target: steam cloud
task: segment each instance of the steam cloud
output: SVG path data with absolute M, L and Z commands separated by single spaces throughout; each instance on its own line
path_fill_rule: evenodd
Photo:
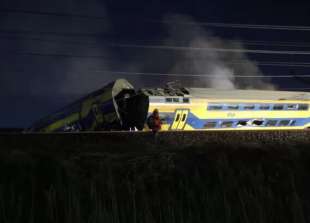
M 274 89 L 275 87 L 271 84 L 267 78 L 236 78 L 236 76 L 247 75 L 259 76 L 263 75 L 258 66 L 248 58 L 246 54 L 241 52 L 219 52 L 206 49 L 211 48 L 244 49 L 242 43 L 237 41 L 227 41 L 215 36 L 197 23 L 191 17 L 178 15 L 165 16 L 163 20 L 166 25 L 166 29 L 169 36 L 165 39 L 164 43 L 172 48 L 175 46 L 175 52 L 161 51 L 145 56 L 146 60 L 141 69 L 142 72 L 154 72 L 154 71 L 171 73 L 176 74 L 205 74 L 205 77 L 195 77 L 186 79 L 183 83 L 187 86 L 191 86 L 210 87 L 220 89 L 232 89 L 236 88 L 251 89 Z M 194 50 L 180 50 L 178 46 L 185 46 Z M 155 65 L 153 61 L 158 61 Z

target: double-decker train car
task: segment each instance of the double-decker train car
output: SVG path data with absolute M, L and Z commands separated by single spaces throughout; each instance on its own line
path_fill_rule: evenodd
M 147 120 L 154 110 L 158 108 L 162 124 L 161 131 L 196 130 L 272 130 L 305 129 L 310 128 L 310 93 L 304 92 L 274 91 L 252 90 L 222 90 L 207 88 L 186 88 L 174 85 L 168 85 L 164 88 L 150 88 L 135 90 L 131 84 L 124 79 L 119 79 L 92 93 L 59 111 L 42 119 L 33 125 L 28 131 L 33 132 L 54 132 L 77 131 L 116 130 L 130 130 L 132 129 L 148 131 Z
M 42 119 L 35 123 L 28 129 L 24 132 L 66 132 L 85 131 L 108 130 L 124 130 L 132 128 L 134 126 L 140 130 L 143 128 L 144 124 L 143 124 L 147 114 L 146 110 L 141 109 L 147 109 L 146 105 L 136 109 L 135 104 L 143 105 L 148 103 L 147 101 L 147 97 L 135 97 L 136 93 L 132 85 L 124 79 L 119 79 L 77 101 Z M 133 110 L 135 111 L 132 116 Z
M 222 90 L 207 88 L 181 88 L 173 94 L 161 93 L 165 91 L 156 89 L 152 90 L 143 88 L 142 92 L 149 95 L 149 116 L 154 109 L 159 109 L 162 124 L 162 130 L 256 130 L 305 129 L 310 127 L 310 113 L 309 109 L 310 99 L 310 93 L 302 92 L 274 91 L 252 90 Z

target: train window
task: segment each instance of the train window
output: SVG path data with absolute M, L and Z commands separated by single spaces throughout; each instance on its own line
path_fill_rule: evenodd
M 308 104 L 299 104 L 298 106 L 298 110 L 308 110 Z
M 291 120 L 289 125 L 291 126 L 295 126 L 296 122 L 296 120 Z
M 252 125 L 257 126 L 259 126 L 263 124 L 265 122 L 262 120 L 253 120 Z
M 166 98 L 166 102 L 172 102 L 172 98 Z
M 175 121 L 178 122 L 180 118 L 180 114 L 177 114 Z
M 284 105 L 282 104 L 276 104 L 273 106 L 273 110 L 283 110 L 284 109 Z
M 233 126 L 233 122 L 231 121 L 224 121 L 223 123 L 222 121 L 221 127 L 228 128 Z
M 266 104 L 261 104 L 260 106 L 259 104 L 259 109 L 262 110 L 269 110 L 270 109 L 270 105 Z
M 203 127 L 206 128 L 215 128 L 217 124 L 216 122 L 206 122 Z
M 179 102 L 179 98 L 173 98 L 173 102 Z
M 266 126 L 276 126 L 277 122 L 277 120 L 268 120 L 266 124 Z
M 208 110 L 222 110 L 223 108 L 223 106 L 221 105 L 209 105 L 208 108 Z
M 238 110 L 239 109 L 239 105 L 235 104 L 228 104 L 227 107 L 228 110 Z
M 298 105 L 296 104 L 288 104 L 287 106 L 287 110 L 297 110 L 298 109 Z
M 255 109 L 255 105 L 253 104 L 246 104 L 243 106 L 244 110 L 251 110 Z
M 238 120 L 237 126 L 246 126 L 247 125 L 247 121 L 245 120 L 240 120 L 239 122 Z
M 189 98 L 183 98 L 183 103 L 189 103 Z
M 279 126 L 288 126 L 290 122 L 290 120 L 282 120 L 279 122 Z

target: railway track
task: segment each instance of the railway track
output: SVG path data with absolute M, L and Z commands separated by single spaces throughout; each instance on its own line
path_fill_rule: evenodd
M 128 132 L 124 131 L 114 132 L 89 132 L 67 133 L 33 133 L 29 134 L 15 133 L 0 133 L 0 149 L 7 148 L 20 148 L 31 149 L 35 147 L 42 150 L 47 149 L 58 150 L 70 148 L 76 150 L 85 150 L 93 148 L 109 151 L 113 151 L 113 148 L 124 148 L 125 151 L 130 151 L 136 147 L 145 148 L 153 147 L 159 144 L 170 147 L 179 148 L 207 144 L 223 146 L 228 145 L 252 145 L 261 146 L 273 144 L 275 146 L 280 146 L 284 144 L 306 144 L 310 145 L 310 131 L 291 130 L 287 131 L 176 131 L 160 132 L 156 135 L 150 132 Z

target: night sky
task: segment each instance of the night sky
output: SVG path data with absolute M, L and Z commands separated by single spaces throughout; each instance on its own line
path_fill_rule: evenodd
M 145 1 L 95 0 L 26 0 L 1 0 L 0 7 L 0 98 L 1 102 L 0 119 L 0 127 L 27 127 L 34 121 L 117 78 L 126 78 L 136 86 L 163 86 L 165 82 L 177 79 L 187 86 L 213 86 L 219 84 L 218 79 L 211 85 L 212 80 L 199 77 L 190 77 L 149 75 L 150 73 L 171 74 L 214 74 L 219 70 L 224 73 L 233 71 L 234 75 L 309 75 L 310 55 L 279 53 L 255 53 L 259 50 L 271 52 L 278 51 L 297 51 L 310 52 L 310 27 L 302 27 L 300 31 L 298 26 L 310 26 L 310 3 L 286 3 L 282 1 L 254 1 L 239 2 L 228 0 L 217 1 L 195 0 L 162 1 L 154 0 Z M 303 90 L 310 90 L 310 78 L 301 77 L 297 78 L 283 78 L 233 79 L 234 85 L 239 88 L 273 86 L 278 89 Z M 253 53 L 213 52 L 185 49 L 181 50 L 177 47 L 192 48 L 210 47 L 215 48 L 224 48 L 253 49 Z M 266 25 L 261 28 L 231 28 L 232 24 Z M 269 29 L 267 25 L 284 26 L 291 26 L 284 30 Z M 211 26 L 210 23 L 223 23 L 226 27 Z M 165 46 L 162 48 L 151 47 L 147 46 Z

